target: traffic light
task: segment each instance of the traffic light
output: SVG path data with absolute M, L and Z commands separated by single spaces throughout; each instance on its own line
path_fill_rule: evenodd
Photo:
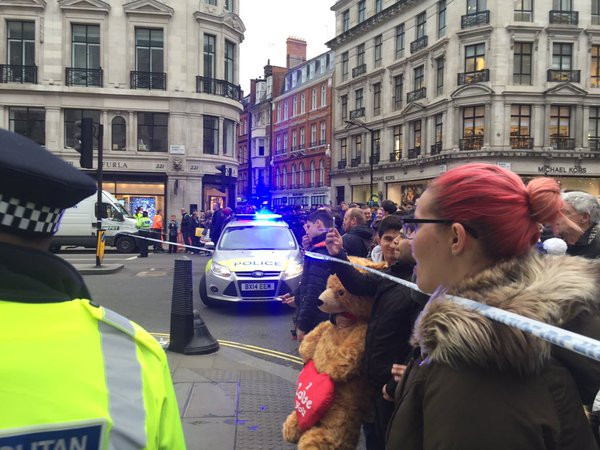
M 94 132 L 93 119 L 89 118 L 84 118 L 81 120 L 75 122 L 75 142 L 74 149 L 80 153 L 80 166 L 83 168 L 93 168 L 93 142 Z

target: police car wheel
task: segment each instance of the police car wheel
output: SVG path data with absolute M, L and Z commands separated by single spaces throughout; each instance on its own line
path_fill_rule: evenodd
M 207 292 L 206 282 L 206 278 L 204 275 L 201 279 L 199 289 L 200 297 L 202 301 L 206 306 L 211 307 L 215 307 L 219 305 L 219 302 L 215 300 L 208 297 Z
M 131 253 L 135 251 L 135 247 L 136 247 L 134 239 L 129 237 L 123 236 L 118 238 L 115 244 L 116 249 L 120 253 Z

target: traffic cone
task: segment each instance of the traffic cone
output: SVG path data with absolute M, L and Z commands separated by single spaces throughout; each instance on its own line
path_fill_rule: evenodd
M 208 329 L 198 314 L 199 322 L 196 327 L 194 321 L 193 298 L 192 267 L 192 262 L 190 258 L 183 256 L 176 259 L 174 272 L 172 298 L 169 350 L 180 353 L 187 354 L 205 354 L 214 352 L 218 350 L 219 346 L 218 342 L 213 338 Z

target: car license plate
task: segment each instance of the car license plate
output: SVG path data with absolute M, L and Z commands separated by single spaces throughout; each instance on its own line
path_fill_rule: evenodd
M 267 283 L 248 282 L 244 283 L 241 283 L 241 289 L 244 291 L 256 291 L 271 290 L 275 289 L 275 284 L 273 283 Z

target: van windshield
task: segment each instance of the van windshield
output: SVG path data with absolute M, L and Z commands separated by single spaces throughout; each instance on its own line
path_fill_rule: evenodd
M 240 227 L 230 227 L 225 230 L 220 239 L 218 248 L 222 250 L 291 250 L 296 249 L 296 243 L 291 231 L 287 228 L 281 227 L 259 226 L 242 226 Z
M 125 207 L 119 203 L 114 204 L 114 205 L 118 211 L 122 213 L 124 217 L 133 218 L 131 214 L 127 211 Z

